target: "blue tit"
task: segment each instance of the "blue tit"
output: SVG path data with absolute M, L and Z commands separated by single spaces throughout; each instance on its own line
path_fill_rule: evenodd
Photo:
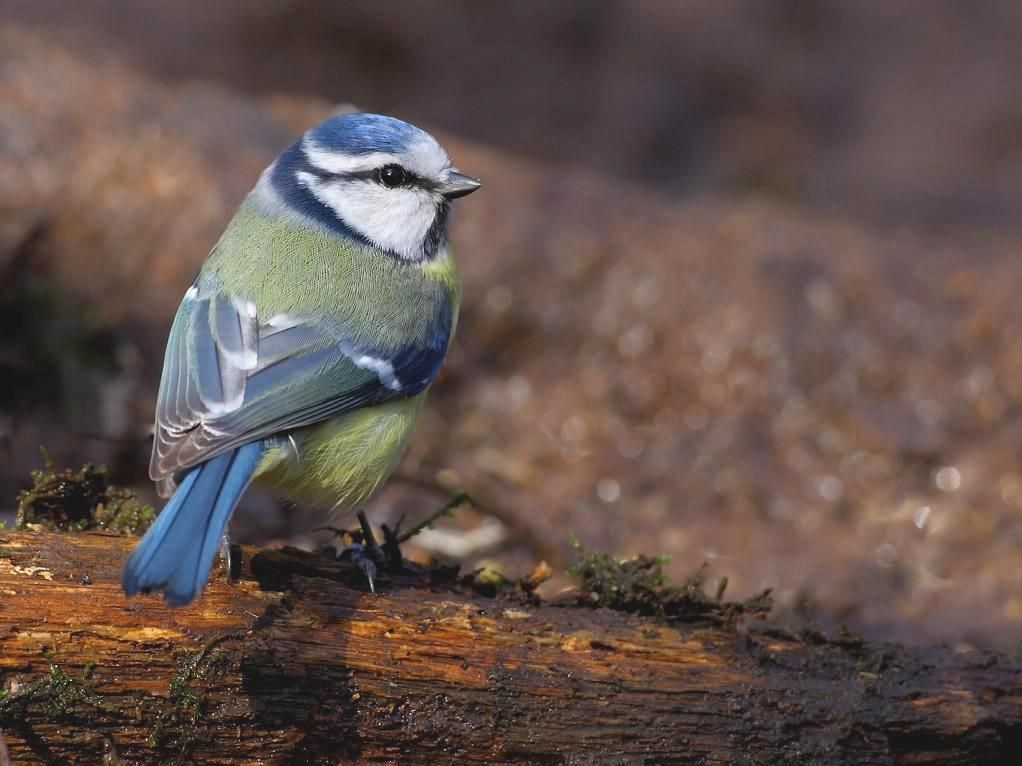
M 167 605 L 186 605 L 202 591 L 233 510 L 254 478 L 293 496 L 314 494 L 351 507 L 363 503 L 382 485 L 402 457 L 429 387 L 442 366 L 457 320 L 461 286 L 447 240 L 452 201 L 478 189 L 479 181 L 456 170 L 438 142 L 425 131 L 394 118 L 370 114 L 344 114 L 320 123 L 285 150 L 262 174 L 185 293 L 169 334 L 158 398 L 150 474 L 168 502 L 126 562 L 121 583 L 126 595 L 162 590 Z

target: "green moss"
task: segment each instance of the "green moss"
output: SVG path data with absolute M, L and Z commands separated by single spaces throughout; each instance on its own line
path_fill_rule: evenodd
M 185 750 L 198 739 L 196 728 L 202 717 L 202 708 L 200 699 L 186 681 L 176 685 L 173 678 L 170 685 L 169 709 L 160 712 L 147 739 L 147 743 L 152 747 L 160 747 L 168 744 L 172 737 Z
M 461 580 L 462 584 L 470 587 L 473 592 L 484 597 L 493 598 L 512 589 L 516 586 L 515 582 L 506 577 L 495 562 L 488 562 Z
M 705 593 L 706 563 L 679 585 L 670 584 L 663 568 L 669 557 L 641 555 L 628 560 L 619 560 L 605 553 L 588 551 L 576 540 L 571 541 L 578 554 L 578 560 L 567 572 L 580 581 L 577 604 L 673 619 L 705 619 L 729 622 L 744 614 L 763 615 L 773 606 L 767 590 L 745 601 L 728 602 L 723 599 L 727 578 L 720 579 L 714 597 Z
M 200 651 L 185 653 L 178 665 L 178 670 L 171 678 L 168 684 L 168 703 L 158 715 L 147 741 L 152 748 L 174 744 L 186 753 L 200 738 L 200 730 L 206 706 L 205 697 L 192 685 L 195 680 L 203 681 L 217 676 L 224 671 L 223 656 L 210 657 L 211 651 L 219 644 L 234 638 L 231 634 L 211 639 Z
M 147 741 L 150 746 L 159 747 L 167 744 L 172 732 L 183 750 L 188 748 L 195 739 L 195 727 L 201 722 L 203 705 L 200 698 L 191 685 L 192 678 L 199 653 L 188 655 L 168 684 L 168 708 L 159 713 Z
M 644 555 L 630 560 L 618 560 L 605 553 L 588 551 L 574 538 L 571 543 L 578 555 L 577 561 L 567 572 L 580 581 L 580 600 L 593 606 L 631 612 L 652 613 L 660 611 L 665 597 L 671 595 L 665 591 L 667 580 L 662 567 L 670 560 L 665 556 L 648 557 Z
M 47 714 L 53 717 L 59 717 L 68 713 L 80 702 L 85 702 L 91 705 L 97 705 L 101 703 L 101 699 L 92 685 L 88 683 L 88 678 L 91 673 L 91 667 L 87 667 L 79 680 L 70 677 L 56 665 L 51 665 L 43 686 L 45 696 L 44 709 Z
M 49 718 L 58 719 L 67 716 L 81 703 L 96 707 L 101 706 L 102 700 L 88 680 L 93 666 L 86 666 L 80 678 L 72 678 L 56 665 L 50 665 L 45 676 L 33 682 L 22 685 L 16 692 L 0 691 L 0 728 L 15 728 L 24 720 L 28 708 L 38 706 Z
M 132 491 L 112 486 L 108 481 L 106 469 L 87 464 L 75 472 L 68 468 L 58 472 L 46 454 L 46 469 L 32 472 L 33 487 L 19 494 L 15 524 L 16 529 L 37 528 L 66 531 L 102 530 L 123 534 L 140 535 L 150 526 L 156 515 L 153 507 L 141 504 Z

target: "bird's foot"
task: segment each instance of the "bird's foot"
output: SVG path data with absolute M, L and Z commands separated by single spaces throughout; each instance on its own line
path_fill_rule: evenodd
M 382 562 L 374 556 L 371 548 L 360 543 L 354 543 L 343 552 L 351 561 L 357 565 L 364 575 L 371 592 L 376 593 L 375 585 L 378 568 Z
M 346 531 L 330 528 L 336 533 L 349 538 L 353 541 L 342 550 L 338 558 L 353 562 L 362 572 L 365 577 L 371 592 L 376 593 L 376 580 L 378 572 L 387 565 L 387 558 L 385 552 L 377 542 L 373 532 L 364 513 L 360 510 L 357 514 L 360 527 L 357 531 Z

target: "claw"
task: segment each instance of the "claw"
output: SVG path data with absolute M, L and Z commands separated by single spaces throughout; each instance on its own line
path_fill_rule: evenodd
M 341 554 L 341 558 L 351 561 L 361 570 L 365 577 L 372 593 L 376 594 L 375 585 L 375 580 L 377 572 L 377 563 L 368 547 L 360 543 L 354 542 L 345 548 Z
M 373 559 L 371 549 L 367 555 L 364 548 L 355 558 L 356 563 L 362 571 L 366 578 L 371 592 L 375 594 L 375 579 L 377 571 L 376 563 Z
M 349 559 L 358 566 L 366 578 L 370 591 L 375 594 L 375 581 L 380 566 L 386 565 L 386 557 L 383 549 L 379 546 L 364 514 L 360 511 L 357 515 L 360 523 L 362 542 L 353 542 L 343 551 L 342 556 Z

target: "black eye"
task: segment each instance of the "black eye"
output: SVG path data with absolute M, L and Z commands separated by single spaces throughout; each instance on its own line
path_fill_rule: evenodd
M 385 166 L 378 171 L 378 181 L 385 186 L 389 188 L 396 188 L 406 183 L 408 179 L 408 173 L 404 168 L 396 164 L 391 164 Z

